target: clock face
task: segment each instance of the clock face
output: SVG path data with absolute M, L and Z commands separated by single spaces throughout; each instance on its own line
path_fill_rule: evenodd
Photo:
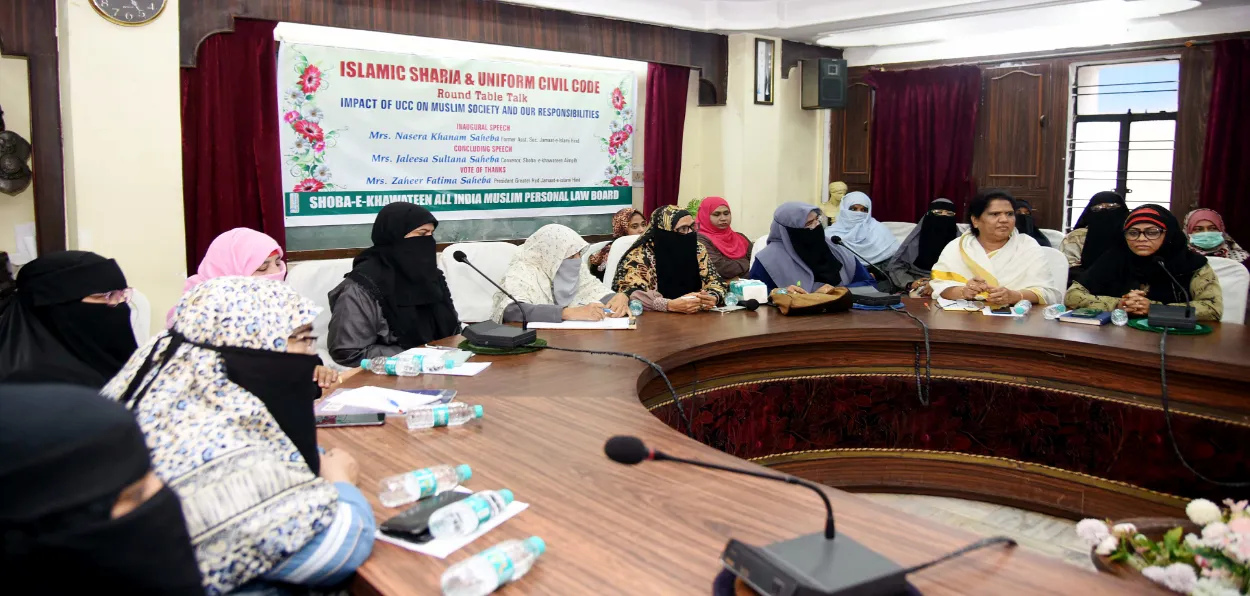
M 106 19 L 120 25 L 131 26 L 147 24 L 159 16 L 164 9 L 168 0 L 91 0 L 93 7 Z

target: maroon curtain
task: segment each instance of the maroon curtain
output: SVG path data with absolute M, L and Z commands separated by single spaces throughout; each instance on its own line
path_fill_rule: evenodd
M 1243 238 L 1250 238 L 1250 205 L 1245 199 L 1250 193 L 1250 149 L 1245 145 L 1250 138 L 1250 62 L 1250 40 L 1228 40 L 1214 43 L 1214 72 L 1203 160 L 1203 167 L 1199 204 L 1215 210 L 1222 215 L 1230 235 L 1244 243 Z
M 976 66 L 964 65 L 937 68 L 870 73 L 865 80 L 875 88 L 872 130 L 872 156 L 871 191 L 874 218 L 880 221 L 917 221 L 925 213 L 930 202 L 939 197 L 951 199 L 960 211 L 974 192 L 972 169 L 974 141 L 982 75 Z
M 649 217 L 651 212 L 660 206 L 677 204 L 681 165 L 682 145 L 690 68 L 650 63 L 646 84 L 644 167 L 644 213 Z
M 194 273 L 210 243 L 218 234 L 236 227 L 247 227 L 267 233 L 285 248 L 278 128 L 276 68 L 276 43 L 273 38 L 274 22 L 237 19 L 235 32 L 212 35 L 200 47 L 197 67 L 181 71 L 184 211 L 188 273 Z

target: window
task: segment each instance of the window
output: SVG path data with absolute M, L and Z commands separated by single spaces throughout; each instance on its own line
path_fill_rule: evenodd
M 1171 180 L 1178 105 L 1179 60 L 1167 59 L 1144 62 L 1076 66 L 1072 94 L 1073 115 L 1068 160 L 1068 190 L 1065 217 L 1065 230 L 1073 227 L 1093 194 L 1112 189 L 1124 196 L 1130 209 L 1150 202 L 1170 207 Z

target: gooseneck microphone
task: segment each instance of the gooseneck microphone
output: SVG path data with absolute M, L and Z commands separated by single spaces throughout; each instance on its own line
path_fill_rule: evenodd
M 793 596 L 866 595 L 880 596 L 916 592 L 907 585 L 907 575 L 991 545 L 1000 544 L 1015 547 L 1015 541 L 1003 536 L 986 538 L 933 560 L 905 569 L 845 535 L 835 533 L 832 505 L 824 491 L 816 484 L 787 475 L 753 471 L 671 456 L 647 447 L 639 438 L 632 436 L 615 436 L 605 441 L 604 452 L 612 461 L 633 466 L 647 460 L 670 461 L 808 487 L 819 494 L 826 507 L 827 519 L 824 535 L 810 534 L 760 547 L 747 544 L 731 538 L 721 556 L 722 564 L 727 571 L 761 594 L 785 594 Z
M 473 344 L 486 347 L 512 349 L 533 343 L 537 338 L 536 332 L 528 329 L 528 320 L 524 309 L 521 303 L 501 286 L 470 262 L 467 256 L 463 251 L 457 250 L 452 255 L 454 260 L 467 265 L 511 300 L 520 310 L 522 321 L 521 329 L 499 324 L 492 321 L 481 322 L 470 325 L 462 331 L 462 335 Z
M 1197 324 L 1196 313 L 1191 304 L 1190 295 L 1188 291 L 1175 277 L 1166 266 L 1162 257 L 1155 256 L 1152 261 L 1161 268 L 1168 276 L 1175 289 L 1179 289 L 1184 297 L 1186 305 L 1182 308 L 1165 304 L 1161 305 L 1153 304 L 1149 306 L 1147 323 L 1151 326 L 1185 330 L 1190 330 L 1195 328 Z
M 877 272 L 881 277 L 879 281 L 888 281 L 889 277 L 885 272 L 858 253 L 853 249 L 846 245 L 841 237 L 836 235 L 830 237 L 831 242 L 848 250 L 859 259 L 865 263 L 867 267 Z
M 825 539 L 833 540 L 836 535 L 833 509 L 830 501 L 822 489 L 813 483 L 793 476 L 742 469 L 711 463 L 677 457 L 647 447 L 642 440 L 634 436 L 613 436 L 605 442 L 604 451 L 608 458 L 618 463 L 634 465 L 646 460 L 659 461 L 670 461 L 776 481 L 802 486 L 813 490 L 821 497 L 826 509 Z

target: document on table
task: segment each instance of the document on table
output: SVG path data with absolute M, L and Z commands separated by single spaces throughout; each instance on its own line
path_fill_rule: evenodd
M 397 414 L 440 400 L 440 396 L 436 392 L 416 393 L 371 386 L 337 391 L 325 400 L 328 403 L 364 408 L 375 411 Z
M 457 365 L 452 368 L 445 368 L 441 370 L 425 372 L 421 374 L 455 376 L 475 376 L 491 365 L 491 362 L 466 362 L 463 364 Z
M 500 515 L 489 520 L 470 535 L 451 538 L 435 539 L 423 544 L 413 543 L 378 532 L 374 535 L 377 540 L 393 544 L 402 548 L 443 559 L 472 542 L 489 531 L 528 508 L 528 503 L 513 501 L 502 511 Z M 456 492 L 473 492 L 464 487 L 456 487 Z
M 984 306 L 980 301 L 970 301 L 962 299 L 954 300 L 946 299 L 938 296 L 936 297 L 939 308 L 946 311 L 967 312 L 976 312 L 981 311 Z
M 1015 313 L 1014 310 L 1007 312 L 994 312 L 989 306 L 985 306 L 982 311 L 983 314 L 989 316 L 1014 317 L 1023 317 L 1024 315 Z
M 637 328 L 631 324 L 631 317 L 622 317 L 618 318 L 606 318 L 600 321 L 564 321 L 559 323 L 537 322 L 528 323 L 528 327 L 532 329 L 561 329 L 584 330 L 624 330 Z

